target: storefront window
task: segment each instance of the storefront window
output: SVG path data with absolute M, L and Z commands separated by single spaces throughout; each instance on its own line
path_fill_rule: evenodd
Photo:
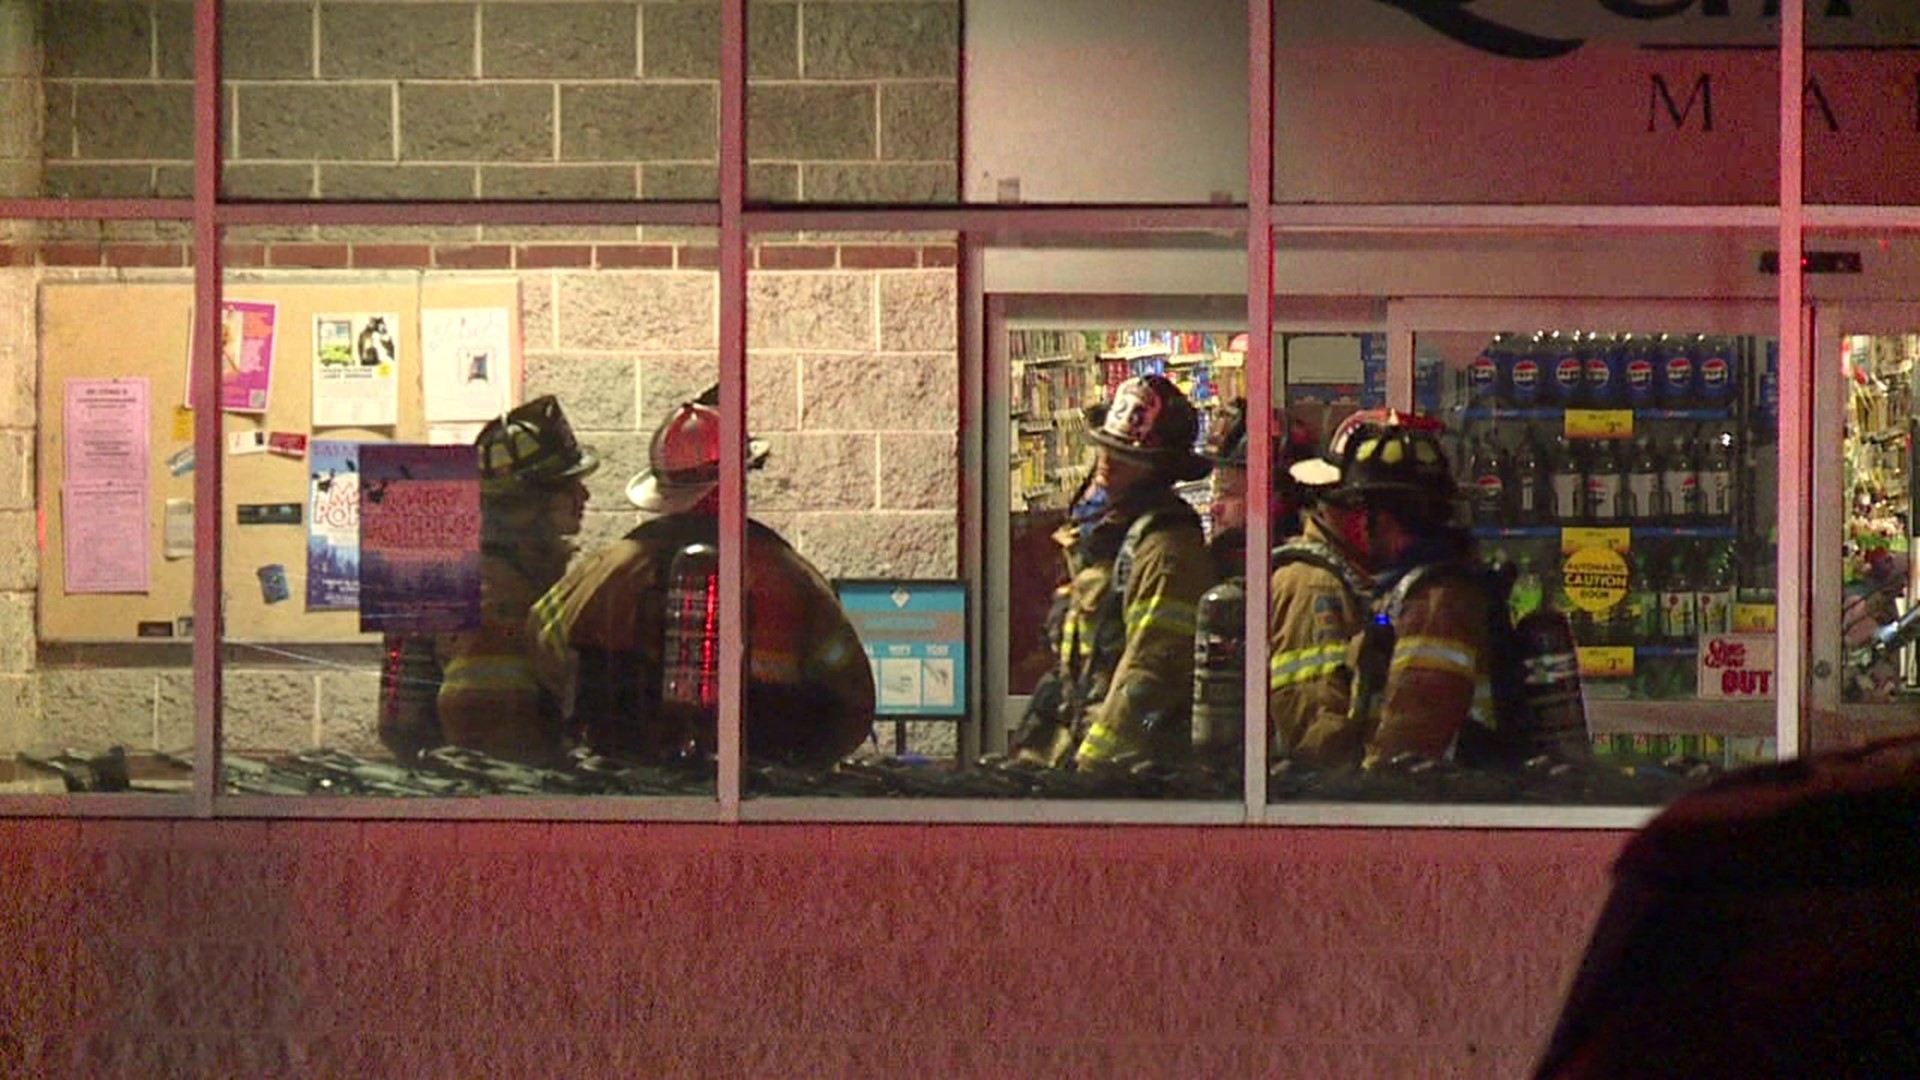
M 1803 121 L 1803 196 L 1808 203 L 1887 205 L 1912 204 L 1920 200 L 1920 189 L 1912 181 L 1916 168 L 1909 121 L 1920 103 L 1912 75 L 1915 56 L 1920 53 L 1920 12 L 1902 4 L 1841 4 L 1810 2 L 1805 7 L 1806 75 Z
M 1508 0 L 1462 5 L 1352 2 L 1274 6 L 1274 198 L 1282 203 L 1731 205 L 1771 203 L 1777 199 L 1779 114 L 1777 24 L 1758 4 L 1539 4 Z
M 1776 318 L 1756 256 L 1767 240 L 1647 236 L 1563 253 L 1561 287 L 1590 297 L 1527 301 L 1466 296 L 1388 302 L 1388 322 L 1406 328 L 1392 366 L 1407 374 L 1388 395 L 1409 417 L 1333 428 L 1319 473 L 1307 475 L 1308 537 L 1339 558 L 1326 561 L 1371 586 L 1371 622 L 1347 637 L 1318 629 L 1353 608 L 1309 550 L 1275 556 L 1271 718 L 1278 761 L 1268 793 L 1275 803 L 1332 799 L 1657 804 L 1713 774 L 1774 757 L 1774 629 L 1777 624 L 1778 374 Z M 1528 260 L 1526 240 L 1475 251 L 1423 237 L 1373 267 L 1386 293 L 1415 284 L 1430 261 L 1483 283 Z M 1689 265 L 1667 287 L 1691 292 L 1684 276 L 1710 264 L 1750 274 L 1752 300 L 1701 304 L 1595 295 L 1657 286 L 1628 265 Z M 1283 259 L 1288 283 L 1311 289 L 1319 276 L 1312 261 Z M 1517 677 L 1503 687 L 1502 665 L 1512 663 Z
M 1810 633 L 1810 743 L 1815 749 L 1853 745 L 1910 731 L 1917 681 L 1913 639 L 1920 620 L 1912 616 L 1916 595 L 1913 567 L 1913 390 L 1920 345 L 1920 313 L 1910 301 L 1912 242 L 1874 230 L 1809 233 L 1808 256 L 1824 268 L 1834 259 L 1859 260 L 1859 273 L 1819 273 L 1807 277 L 1815 333 L 1809 357 L 1816 379 L 1812 398 L 1814 446 L 1839 447 L 1838 454 L 1815 454 L 1813 466 L 1812 588 L 1815 614 Z
M 1897 65 L 1916 29 L 1909 16 L 1806 4 L 1805 219 L 1840 236 L 1867 223 L 1893 235 L 1809 248 L 1809 343 L 1780 330 L 1779 189 L 1779 26 L 1762 5 L 1278 4 L 1272 13 L 1272 171 L 1248 172 L 1250 24 L 1244 4 L 756 1 L 743 4 L 234 0 L 221 6 L 219 86 L 195 84 L 192 3 L 1 1 L 0 212 L 0 461 L 0 563 L 0 745 L 11 790 L 197 791 L 197 812 L 293 813 L 258 796 L 375 796 L 325 812 L 432 816 L 432 796 L 521 796 L 508 816 L 547 813 L 534 797 L 616 793 L 664 801 L 568 800 L 561 816 L 834 816 L 806 798 L 875 799 L 864 815 L 1295 821 L 1359 801 L 1565 806 L 1649 808 L 1729 768 L 1896 728 L 1913 675 L 1906 625 L 1908 318 L 1900 140 L 1877 128 L 1911 102 Z M 1237 548 L 1236 521 L 1278 549 L 1337 496 L 1294 466 L 1340 464 L 1349 419 L 1387 405 L 1413 420 L 1389 441 L 1425 464 L 1473 565 L 1505 567 L 1487 611 L 1561 613 L 1552 674 L 1581 680 L 1580 704 L 1493 776 L 1458 735 L 1390 746 L 1363 624 L 1305 662 L 1277 631 L 1238 641 L 1231 604 L 1273 594 L 1292 553 Z M 715 505 L 721 372 L 745 372 L 745 596 L 723 596 Z M 1275 680 L 1311 669 L 1347 742 L 1319 758 Z M 742 130 L 721 132 L 723 14 L 744 9 Z M 1325 520 L 1321 539 L 1365 546 L 1353 617 L 1366 623 L 1395 553 Z M 1463 720 L 1509 734 L 1487 644 Z M 1248 304 L 1247 230 L 1274 230 L 1271 303 Z M 718 174 L 737 151 L 748 203 L 725 222 Z M 722 776 L 718 715 L 739 713 L 741 774 Z M 220 168 L 215 204 L 139 201 L 192 195 L 194 160 Z M 781 608 L 754 538 L 811 598 Z M 1811 411 L 1779 388 L 1816 369 Z M 717 696 L 737 649 L 740 701 Z
M 959 196 L 961 4 L 953 0 L 907 3 L 832 3 L 753 0 L 748 6 L 747 77 L 748 198 L 775 203 L 952 204 Z M 647 8 L 691 29 L 702 28 L 711 46 L 686 50 L 686 59 L 698 70 L 718 72 L 717 9 L 704 5 L 653 4 Z
M 952 233 L 868 234 L 807 233 L 755 242 L 748 292 L 749 606 L 746 791 L 774 796 L 968 793 L 955 779 L 979 744 L 981 713 L 970 656 L 970 581 L 962 566 L 962 440 L 957 237 Z
M 965 90 L 962 107 L 967 158 L 962 196 L 968 203 L 1139 203 L 1198 204 L 1243 202 L 1246 198 L 1247 54 L 1246 6 L 1227 0 L 1138 0 L 1120 7 L 1097 0 L 1071 0 L 1038 7 L 1015 0 L 972 0 L 964 5 Z M 867 10 L 893 11 L 896 5 L 874 5 Z
M 230 0 L 222 9 L 222 83 L 229 109 L 222 192 L 234 199 L 407 200 L 700 200 L 717 196 L 718 69 L 699 58 L 717 56 L 718 24 L 712 6 L 623 2 L 601 3 L 291 3 Z
M 321 230 L 291 241 L 266 228 L 229 233 L 221 314 L 226 453 L 223 504 L 226 655 L 223 738 L 225 789 L 234 794 L 711 796 L 713 668 L 698 662 L 720 628 L 709 619 L 683 626 L 675 606 L 708 595 L 708 577 L 670 580 L 665 560 L 644 561 L 630 534 L 670 481 L 690 485 L 704 469 L 703 423 L 663 428 L 716 378 L 714 234 L 697 230 L 625 230 L 624 238 L 524 228 L 431 243 L 371 230 Z M 662 652 L 678 641 L 694 669 L 677 670 Z M 711 527 L 697 541 L 712 562 L 718 541 Z M 664 685 L 685 699 L 661 704 Z
M 0 531 L 0 736 L 5 750 L 0 787 L 5 793 L 184 792 L 191 788 L 195 697 L 189 645 L 196 621 L 191 586 L 193 476 L 191 455 L 192 416 L 182 414 L 177 389 L 185 368 L 191 285 L 180 243 L 66 240 L 126 228 L 113 222 L 8 222 L 0 280 Z M 133 297 L 172 297 L 136 334 L 108 315 Z
M 193 109 L 193 5 L 125 0 L 77 4 L 58 0 L 10 0 L 0 6 L 0 173 L 0 195 L 76 198 L 186 198 L 192 191 L 195 120 Z

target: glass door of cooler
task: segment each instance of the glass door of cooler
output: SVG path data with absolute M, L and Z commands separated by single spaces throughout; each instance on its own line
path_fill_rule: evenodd
M 1776 613 L 1777 341 L 1771 308 L 1669 303 L 1408 302 L 1391 319 L 1410 339 L 1415 408 L 1446 422 L 1456 475 L 1464 494 L 1459 520 L 1470 522 L 1482 559 L 1511 569 L 1510 607 L 1516 618 L 1543 604 L 1567 613 L 1575 633 L 1595 753 L 1632 767 L 1687 768 L 1699 761 L 1722 767 L 1774 758 L 1776 727 L 1772 654 Z
M 1840 454 L 1814 454 L 1815 481 L 1810 684 L 1813 747 L 1842 745 L 1920 729 L 1920 669 L 1913 640 L 1920 635 L 1920 581 L 1913 562 L 1915 486 L 1916 379 L 1920 379 L 1920 305 L 1818 305 L 1814 311 L 1815 447 L 1840 446 Z

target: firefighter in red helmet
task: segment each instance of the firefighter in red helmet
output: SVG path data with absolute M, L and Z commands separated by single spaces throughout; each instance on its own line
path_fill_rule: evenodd
M 649 464 L 628 486 L 628 499 L 651 517 L 621 540 L 582 560 L 535 604 L 528 620 L 540 678 L 565 704 L 589 746 L 602 753 L 656 759 L 692 751 L 711 752 L 716 736 L 712 710 L 688 709 L 668 668 L 675 631 L 668 607 L 688 566 L 705 554 L 696 587 L 711 587 L 719 502 L 720 422 L 716 388 L 676 408 L 657 429 L 649 447 Z M 872 729 L 876 691 L 867 657 L 826 578 L 774 531 L 750 519 L 746 531 L 747 678 L 744 749 L 751 759 L 815 765 L 831 763 L 856 748 Z M 749 439 L 747 467 L 760 468 L 769 457 L 766 443 Z M 706 670 L 691 674 L 712 690 L 712 649 L 708 649 Z M 707 622 L 709 635 L 726 630 Z
M 448 743 L 509 760 L 534 763 L 550 762 L 567 748 L 558 702 L 541 687 L 534 674 L 525 627 L 527 613 L 537 598 L 562 576 L 573 553 L 588 495 L 583 482 L 600 464 L 591 449 L 578 443 L 555 397 L 543 395 L 486 424 L 475 441 L 481 476 L 481 625 L 475 630 L 433 635 L 387 635 L 380 704 L 379 736 L 399 759 L 410 762 L 426 751 Z
M 1089 437 L 1096 447 L 1095 468 L 1075 498 L 1068 522 L 1058 532 L 1070 581 L 1059 591 L 1048 625 L 1058 664 L 1036 690 L 1013 744 L 1017 760 L 1057 767 L 1070 761 L 1083 768 L 1145 760 L 1167 762 L 1188 756 L 1196 605 L 1215 578 L 1199 516 L 1174 490 L 1177 483 L 1205 479 L 1213 464 L 1195 452 L 1199 418 L 1185 395 L 1163 375 L 1129 377 L 1116 388 L 1111 403 L 1088 411 Z

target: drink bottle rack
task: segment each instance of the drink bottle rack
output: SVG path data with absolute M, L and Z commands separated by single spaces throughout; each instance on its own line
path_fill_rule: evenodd
M 1682 539 L 1733 539 L 1738 533 L 1734 527 L 1709 525 L 1659 526 L 1620 524 L 1616 525 L 1588 525 L 1564 526 L 1564 528 L 1628 528 L 1635 540 Z M 1563 526 L 1548 525 L 1544 526 L 1476 526 L 1471 530 L 1476 539 L 1555 539 L 1561 534 Z
M 1572 411 L 1615 412 L 1632 412 L 1636 420 L 1723 421 L 1731 417 L 1729 406 L 1679 409 L 1653 408 L 1596 407 L 1572 406 Z M 1558 406 L 1470 406 L 1461 410 L 1461 418 L 1468 421 L 1491 421 L 1495 420 L 1540 421 L 1562 419 L 1569 408 Z

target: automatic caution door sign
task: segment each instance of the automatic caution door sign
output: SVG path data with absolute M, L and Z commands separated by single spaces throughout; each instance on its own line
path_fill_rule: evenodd
M 1577 608 L 1597 615 L 1611 611 L 1624 600 L 1627 594 L 1629 571 L 1625 558 L 1618 552 L 1606 547 L 1585 547 L 1567 554 L 1561 571 L 1568 600 Z

